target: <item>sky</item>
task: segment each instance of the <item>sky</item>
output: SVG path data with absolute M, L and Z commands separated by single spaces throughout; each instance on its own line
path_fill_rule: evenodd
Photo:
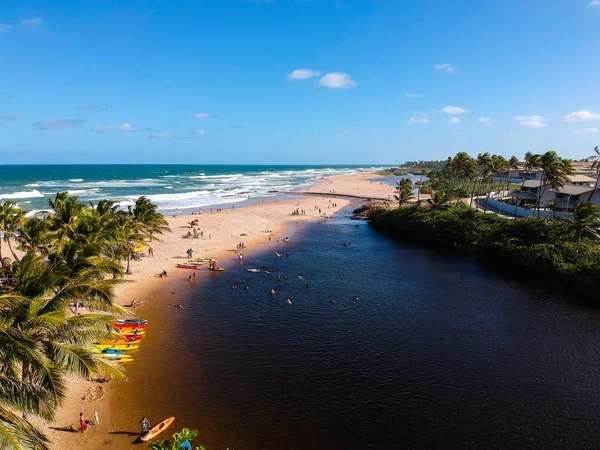
M 442 159 L 459 151 L 521 156 L 528 151 L 538 153 L 553 149 L 565 158 L 589 157 L 600 138 L 600 0 L 312 0 L 42 1 L 19 0 L 0 4 L 0 163 L 384 164 L 423 159 Z

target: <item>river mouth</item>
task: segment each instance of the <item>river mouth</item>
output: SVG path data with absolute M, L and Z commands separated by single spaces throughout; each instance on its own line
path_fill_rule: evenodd
M 199 270 L 197 286 L 184 280 L 145 302 L 144 314 L 150 319 L 148 335 L 128 373 L 131 382 L 115 386 L 113 421 L 122 429 L 135 431 L 143 414 L 154 423 L 175 415 L 174 431 L 185 426 L 200 431 L 194 445 L 206 445 L 212 449 L 263 449 L 468 448 L 592 448 L 598 446 L 598 364 L 600 360 L 598 314 L 571 306 L 562 296 L 493 274 L 477 265 L 472 259 L 445 255 L 399 243 L 370 229 L 366 223 L 336 218 L 327 223 L 305 225 L 290 234 L 291 242 L 275 241 L 258 250 L 247 253 L 242 264 L 230 260 L 223 274 Z M 130 440 L 114 435 L 115 448 L 129 448 Z

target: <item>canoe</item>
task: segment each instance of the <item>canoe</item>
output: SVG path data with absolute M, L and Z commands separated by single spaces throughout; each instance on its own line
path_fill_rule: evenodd
M 122 350 L 110 349 L 103 349 L 102 348 L 101 353 L 106 355 L 108 354 L 113 355 L 117 355 L 119 354 L 124 355 L 125 353 L 126 352 Z
M 208 270 L 217 271 L 224 271 L 225 269 L 221 267 L 213 268 L 209 267 Z
M 115 357 L 109 358 L 105 358 L 106 360 L 120 363 L 131 362 L 133 361 L 133 358 L 129 356 L 127 356 L 119 358 L 120 355 L 115 355 Z
M 137 340 L 132 341 L 130 340 L 121 339 L 119 340 L 102 340 L 98 341 L 98 344 L 111 345 L 139 345 L 141 341 Z
M 199 265 L 191 264 L 179 264 L 175 267 L 182 269 L 186 269 L 197 270 L 199 267 Z
M 140 319 L 118 319 L 117 321 L 118 323 L 127 324 L 136 324 L 138 325 L 143 324 L 147 324 L 148 322 L 148 320 Z
M 127 351 L 128 350 L 134 350 L 139 348 L 139 345 L 121 344 L 115 344 L 117 345 L 109 344 L 95 344 L 94 347 L 102 350 L 103 349 L 108 349 L 123 350 Z
M 146 328 L 147 324 L 132 324 L 116 323 L 112 323 L 111 326 L 118 329 L 123 330 L 129 331 L 136 330 L 142 330 Z
M 161 422 L 150 430 L 143 436 L 141 437 L 141 441 L 145 442 L 157 436 L 161 433 L 168 428 L 175 419 L 173 416 Z
M 120 334 L 121 337 L 125 339 L 131 338 L 135 338 L 135 340 L 141 340 L 144 336 L 145 335 L 145 331 L 141 330 L 142 331 L 132 332 L 133 333 L 125 332 Z
M 114 353 L 100 353 L 99 356 L 105 359 L 113 360 L 128 359 L 132 357 L 128 355 L 125 355 L 123 351 L 121 354 Z

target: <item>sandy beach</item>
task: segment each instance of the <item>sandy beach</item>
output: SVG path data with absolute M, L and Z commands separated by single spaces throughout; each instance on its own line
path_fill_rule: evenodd
M 215 207 L 191 215 L 167 217 L 172 232 L 161 235 L 161 241 L 152 243 L 153 256 L 144 256 L 138 261 L 131 260 L 131 274 L 124 277 L 132 283 L 124 283 L 117 288 L 117 305 L 128 306 L 134 299 L 143 304 L 130 311 L 143 318 L 145 309 L 150 302 L 168 298 L 174 284 L 179 284 L 190 275 L 190 270 L 175 268 L 176 264 L 187 261 L 186 250 L 192 248 L 194 257 L 209 257 L 221 261 L 239 257 L 235 247 L 243 241 L 246 251 L 285 237 L 287 224 L 323 220 L 351 204 L 361 202 L 354 197 L 381 199 L 393 198 L 394 190 L 392 186 L 371 180 L 378 177 L 372 173 L 361 173 L 349 175 L 338 175 L 318 180 L 317 184 L 306 190 L 310 195 L 282 200 L 261 201 L 242 208 L 226 204 L 219 213 Z M 110 433 L 115 432 L 116 426 L 111 416 L 111 393 L 116 382 L 102 384 L 78 379 L 72 379 L 67 397 L 57 413 L 55 423 L 40 425 L 51 441 L 51 449 L 91 449 L 112 447 Z M 95 413 L 98 412 L 99 423 L 89 427 L 85 433 L 78 432 L 78 418 L 81 411 L 88 420 L 95 421 Z M 186 238 L 187 233 L 192 230 L 188 223 L 198 219 L 198 229 L 204 233 L 202 238 Z M 165 279 L 156 276 L 165 269 L 169 273 Z M 149 325 L 158 329 L 162 324 L 154 322 Z M 297 208 L 302 214 L 291 215 Z

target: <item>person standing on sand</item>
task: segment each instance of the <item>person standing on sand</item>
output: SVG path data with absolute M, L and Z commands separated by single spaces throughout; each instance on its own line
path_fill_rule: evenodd
M 81 432 L 84 432 L 87 428 L 87 423 L 83 415 L 83 413 L 80 413 L 79 417 L 80 423 Z
M 143 416 L 140 422 L 142 429 L 142 434 L 143 434 L 147 433 L 150 426 L 150 424 L 147 418 Z

